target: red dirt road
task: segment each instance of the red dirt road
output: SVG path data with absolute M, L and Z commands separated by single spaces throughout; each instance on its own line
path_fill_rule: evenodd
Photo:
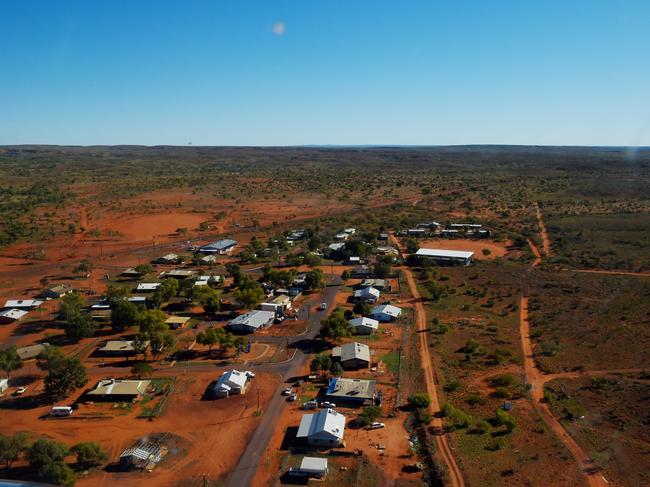
M 426 329 L 427 331 L 425 313 L 418 290 L 411 272 L 409 269 L 404 268 L 403 271 L 414 299 L 417 329 L 419 333 L 421 358 L 422 365 L 426 382 L 427 391 L 431 399 L 431 404 L 430 409 L 434 416 L 433 425 L 436 429 L 443 430 L 443 424 L 442 419 L 438 416 L 440 412 L 440 407 L 434 378 L 429 350 Z M 438 450 L 442 456 L 449 470 L 451 485 L 454 487 L 464 487 L 465 483 L 461 472 L 449 446 L 447 436 L 443 435 L 434 435 Z
M 590 487 L 604 487 L 610 484 L 602 475 L 597 465 L 576 442 L 552 413 L 548 405 L 542 402 L 545 379 L 540 371 L 536 366 L 534 359 L 530 334 L 530 325 L 528 313 L 528 296 L 529 292 L 528 273 L 541 263 L 541 254 L 532 241 L 528 240 L 531 249 L 535 256 L 535 260 L 527 270 L 523 278 L 523 293 L 520 303 L 520 332 L 524 364 L 524 369 L 527 383 L 531 385 L 532 402 L 535 409 L 547 425 L 562 442 L 575 458 L 584 474 Z
M 542 240 L 543 250 L 545 255 L 550 255 L 550 240 L 548 236 L 547 230 L 544 223 L 542 213 L 538 203 L 535 201 L 534 205 L 540 233 Z

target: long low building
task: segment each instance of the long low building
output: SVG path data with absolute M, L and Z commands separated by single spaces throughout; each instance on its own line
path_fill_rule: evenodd
M 17 321 L 21 319 L 29 313 L 24 310 L 13 308 L 0 312 L 0 324 L 11 323 Z
M 247 313 L 240 315 L 230 322 L 229 325 L 232 330 L 244 333 L 253 333 L 261 328 L 265 328 L 272 325 L 275 319 L 275 312 L 260 310 L 254 310 Z
M 144 395 L 151 382 L 150 380 L 129 380 L 105 379 L 98 382 L 94 389 L 86 393 L 89 398 L 96 401 L 129 402 Z
M 435 260 L 439 264 L 455 265 L 454 264 L 468 265 L 473 261 L 474 252 L 470 251 L 447 250 L 443 249 L 438 249 L 420 248 L 416 253 L 416 257 Z
M 205 245 L 199 248 L 199 252 L 204 254 L 208 253 L 213 254 L 228 254 L 237 246 L 237 241 L 230 239 L 223 239 L 218 241 Z

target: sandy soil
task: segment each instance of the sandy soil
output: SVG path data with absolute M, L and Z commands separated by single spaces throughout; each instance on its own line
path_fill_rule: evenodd
M 2 415 L 5 432 L 29 431 L 34 434 L 53 438 L 70 445 L 82 441 L 95 441 L 101 444 L 109 454 L 109 461 L 113 462 L 117 460 L 121 451 L 130 446 L 140 438 L 152 433 L 172 432 L 187 441 L 188 448 L 165 461 L 151 473 L 98 471 L 78 481 L 77 486 L 111 485 L 137 486 L 144 482 L 148 485 L 163 486 L 184 485 L 188 482 L 197 486 L 204 474 L 211 482 L 219 479 L 232 469 L 260 419 L 255 414 L 257 399 L 255 383 L 266 385 L 261 391 L 261 402 L 266 401 L 280 379 L 275 374 L 259 373 L 255 379 L 246 395 L 214 401 L 201 401 L 201 396 L 209 383 L 217 377 L 219 370 L 213 372 L 200 372 L 192 371 L 186 376 L 179 371 L 177 385 L 162 416 L 151 421 L 136 418 L 136 411 L 124 414 L 113 413 L 106 419 L 84 419 L 44 420 L 38 418 L 49 410 L 50 405 L 27 410 L 3 410 Z M 102 377 L 94 373 L 89 384 Z M 96 409 L 105 411 L 105 406 L 96 405 Z

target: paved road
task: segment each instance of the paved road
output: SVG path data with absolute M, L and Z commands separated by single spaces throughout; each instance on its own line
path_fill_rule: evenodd
M 250 485 L 282 413 L 287 406 L 286 398 L 281 395 L 281 391 L 286 385 L 282 382 L 278 387 L 270 402 L 265 407 L 261 421 L 248 443 L 235 468 L 231 473 L 226 483 L 226 487 L 242 487 Z M 290 338 L 290 344 L 297 344 L 301 342 L 308 344 L 310 340 L 314 339 L 320 330 L 320 321 L 328 311 L 310 312 L 308 332 L 303 335 Z M 290 365 L 282 377 L 284 381 L 292 377 L 300 375 L 309 355 L 308 346 L 299 347 L 297 353 L 289 363 Z M 333 283 L 326 288 L 325 295 L 322 301 L 327 303 L 328 310 L 332 307 L 341 280 L 336 276 Z M 300 319 L 307 319 L 308 309 L 306 305 L 301 308 L 299 315 Z

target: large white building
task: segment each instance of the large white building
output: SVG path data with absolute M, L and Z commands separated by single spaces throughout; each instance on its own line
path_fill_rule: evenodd
M 436 249 L 420 248 L 415 254 L 420 258 L 436 260 L 435 261 L 440 264 L 456 264 L 469 265 L 472 261 L 474 254 L 472 251 L 462 251 L 452 250 Z

